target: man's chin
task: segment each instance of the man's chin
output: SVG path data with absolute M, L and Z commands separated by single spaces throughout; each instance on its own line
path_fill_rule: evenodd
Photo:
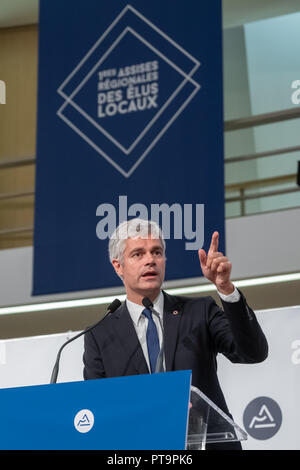
M 139 287 L 141 292 L 146 293 L 155 292 L 159 292 L 161 289 L 162 284 L 160 281 L 156 280 L 144 280 L 140 285 Z

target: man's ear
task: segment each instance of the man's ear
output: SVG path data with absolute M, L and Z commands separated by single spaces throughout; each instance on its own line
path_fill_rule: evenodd
M 119 277 L 123 278 L 123 271 L 122 266 L 119 261 L 118 259 L 113 259 L 112 262 L 112 264 L 116 272 Z

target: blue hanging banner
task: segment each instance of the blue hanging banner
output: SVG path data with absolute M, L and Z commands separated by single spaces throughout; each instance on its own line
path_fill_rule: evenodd
M 133 0 L 128 3 L 122 0 L 76 0 L 76 6 L 72 0 L 40 0 L 38 113 L 33 295 L 113 287 L 121 284 L 108 260 L 108 238 L 122 220 L 137 217 L 155 220 L 161 225 L 166 240 L 167 254 L 166 280 L 177 280 L 202 276 L 196 250 L 208 248 L 213 231 L 220 231 L 220 250 L 224 252 L 224 192 L 221 1 L 209 2 L 196 2 L 192 0 Z

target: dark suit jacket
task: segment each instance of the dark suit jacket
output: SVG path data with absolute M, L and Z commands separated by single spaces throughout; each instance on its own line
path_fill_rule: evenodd
M 217 364 L 216 359 L 218 352 L 223 354 L 233 363 L 255 363 L 262 362 L 268 355 L 268 345 L 265 337 L 258 323 L 254 313 L 248 305 L 242 293 L 240 301 L 235 303 L 222 302 L 223 310 L 216 304 L 212 297 L 202 297 L 194 298 L 168 295 L 164 291 L 164 338 L 166 371 L 192 369 L 192 384 L 198 388 L 222 409 L 225 413 L 229 413 L 217 376 Z M 84 366 L 84 379 L 92 379 L 149 373 L 147 365 L 128 310 L 125 303 L 96 327 L 85 335 Z

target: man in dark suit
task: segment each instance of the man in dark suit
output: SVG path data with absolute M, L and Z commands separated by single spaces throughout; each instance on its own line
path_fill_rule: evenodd
M 150 327 L 154 326 L 158 350 L 163 345 L 162 370 L 169 371 L 192 369 L 192 384 L 199 389 L 227 414 L 229 413 L 217 376 L 217 354 L 222 353 L 231 361 L 237 363 L 259 363 L 267 357 L 268 347 L 266 339 L 252 311 L 241 292 L 237 290 L 230 280 L 231 264 L 227 257 L 218 251 L 218 232 L 214 232 L 207 255 L 203 249 L 199 250 L 199 259 L 203 275 L 215 284 L 222 302 L 223 310 L 216 304 L 212 297 L 192 297 L 172 296 L 161 290 L 165 272 L 165 244 L 159 227 L 153 222 L 134 219 L 120 225 L 111 238 L 109 248 L 111 261 L 116 272 L 122 279 L 126 289 L 127 301 L 94 329 L 85 335 L 84 368 L 84 379 L 90 379 L 142 374 L 156 371 L 152 363 L 153 351 L 148 350 L 147 337 Z M 154 315 L 150 318 L 146 317 L 144 312 L 145 308 L 142 302 L 146 296 L 152 302 Z M 226 448 L 241 449 L 240 443 L 233 443 Z M 220 448 L 225 448 L 223 443 Z

